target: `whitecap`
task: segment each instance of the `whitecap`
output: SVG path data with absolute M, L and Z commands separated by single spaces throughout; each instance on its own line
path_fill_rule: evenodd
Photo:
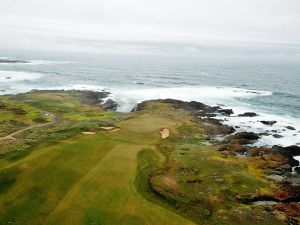
M 30 65 L 38 65 L 53 64 L 69 64 L 74 63 L 76 62 L 70 61 L 59 61 L 43 60 L 29 60 L 28 63 L 25 64 Z
M 28 80 L 34 80 L 39 79 L 44 76 L 43 75 L 39 73 L 33 73 L 18 71 L 0 71 L 0 83 L 5 83 L 20 82 Z

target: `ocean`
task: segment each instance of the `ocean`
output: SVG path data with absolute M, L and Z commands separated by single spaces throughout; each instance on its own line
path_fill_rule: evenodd
M 267 131 L 270 135 L 264 135 L 255 145 L 264 146 L 270 146 L 276 144 L 284 146 L 293 145 L 300 145 L 300 62 L 299 57 L 284 57 L 276 55 L 242 56 L 202 57 L 139 55 L 103 55 L 87 54 L 21 53 L 2 53 L 0 59 L 12 59 L 25 60 L 29 62 L 0 63 L 0 94 L 12 94 L 26 92 L 35 89 L 58 89 L 105 90 L 111 93 L 109 97 L 119 103 L 118 110 L 124 112 L 129 111 L 138 103 L 144 100 L 170 98 L 188 101 L 198 101 L 212 105 L 220 105 L 225 108 L 233 108 L 234 114 L 229 117 L 219 117 L 226 124 L 234 126 L 239 131 L 251 131 L 262 133 Z M 252 117 L 242 117 L 236 116 L 245 112 L 255 112 L 260 116 Z M 278 122 L 271 126 L 261 123 L 262 120 Z M 287 129 L 288 125 L 295 129 Z M 273 137 L 277 134 L 283 137 Z

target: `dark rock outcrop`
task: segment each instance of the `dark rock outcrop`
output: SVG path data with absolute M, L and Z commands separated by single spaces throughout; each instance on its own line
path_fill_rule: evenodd
M 214 118 L 208 117 L 206 118 L 198 118 L 198 121 L 196 122 L 207 123 L 212 125 L 216 125 L 219 126 L 223 124 L 221 123 L 220 120 Z
M 102 106 L 105 110 L 112 111 L 116 111 L 118 106 L 117 102 L 113 101 L 112 99 L 108 99 L 105 103 L 102 104 Z
M 82 94 L 85 102 L 90 105 L 98 105 L 102 103 L 104 98 L 109 97 L 107 96 L 111 93 L 103 91 L 102 92 L 90 91 L 80 91 Z
M 290 130 L 296 130 L 294 127 L 290 126 L 286 126 L 284 127 Z
M 259 139 L 259 135 L 253 132 L 240 132 L 233 135 L 231 135 L 225 138 L 225 140 L 227 143 L 236 144 L 251 144 L 258 140 Z
M 282 138 L 283 136 L 279 134 L 273 134 L 272 136 L 275 138 Z
M 195 101 L 188 102 L 179 100 L 171 99 L 158 99 L 156 100 L 144 101 L 136 105 L 132 110 L 133 111 L 139 111 L 143 110 L 146 105 L 150 102 L 158 102 L 170 104 L 174 107 L 176 108 L 180 108 L 192 113 L 194 115 L 198 117 L 213 117 L 217 114 L 219 113 L 218 110 L 222 110 L 220 106 L 209 106 L 203 103 Z
M 300 167 L 296 167 L 295 170 L 295 171 L 299 176 L 300 174 Z M 298 164 L 299 166 L 299 161 Z
M 276 121 L 263 121 L 265 120 L 261 121 L 260 122 L 266 125 L 272 126 L 273 125 L 278 122 Z
M 288 157 L 288 164 L 293 167 L 298 166 L 299 166 L 299 161 L 298 161 L 292 157 Z
M 227 116 L 229 116 L 234 113 L 232 109 L 220 109 L 216 111 L 219 112 L 217 113 Z
M 224 125 L 211 125 L 207 126 L 204 126 L 204 130 L 205 134 L 212 135 L 226 135 L 231 134 L 236 131 L 235 130 L 233 127 Z
M 291 157 L 300 155 L 300 147 L 295 145 L 290 146 L 286 147 L 278 146 L 279 145 L 276 145 L 272 146 L 272 152 L 275 154 L 279 154 L 284 156 Z
M 239 114 L 236 116 L 241 117 L 254 117 L 259 115 L 253 112 L 246 112 L 242 114 Z

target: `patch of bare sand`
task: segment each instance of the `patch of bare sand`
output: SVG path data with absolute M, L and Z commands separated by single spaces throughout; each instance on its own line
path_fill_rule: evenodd
M 111 126 L 106 126 L 108 127 L 100 127 L 101 129 L 106 130 L 112 131 L 116 131 L 120 130 L 120 128 Z
M 161 138 L 164 139 L 168 137 L 169 137 L 170 133 L 169 129 L 165 128 L 164 127 L 161 131 L 160 129 Z
M 80 132 L 83 134 L 88 135 L 92 135 L 97 133 L 95 132 L 85 131 L 87 132 Z
M 175 178 L 174 178 L 170 176 L 166 176 L 162 178 L 162 182 L 166 184 L 168 186 L 172 187 L 177 186 L 177 182 L 176 182 Z

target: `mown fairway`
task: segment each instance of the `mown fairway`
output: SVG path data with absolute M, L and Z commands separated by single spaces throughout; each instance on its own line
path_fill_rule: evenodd
M 193 224 L 193 223 L 166 208 L 150 202 L 143 198 L 137 190 L 135 186 L 137 167 L 137 155 L 144 148 L 154 148 L 153 144 L 158 141 L 160 137 L 158 132 L 161 127 L 176 127 L 177 122 L 161 117 L 148 114 L 123 121 L 119 124 L 121 131 L 101 131 L 94 135 L 80 135 L 58 143 L 38 145 L 27 155 L 13 158 L 9 163 L 3 159 L 0 179 L 3 184 L 0 191 L 0 224 L 18 224 L 22 225 L 51 224 L 133 224 Z

